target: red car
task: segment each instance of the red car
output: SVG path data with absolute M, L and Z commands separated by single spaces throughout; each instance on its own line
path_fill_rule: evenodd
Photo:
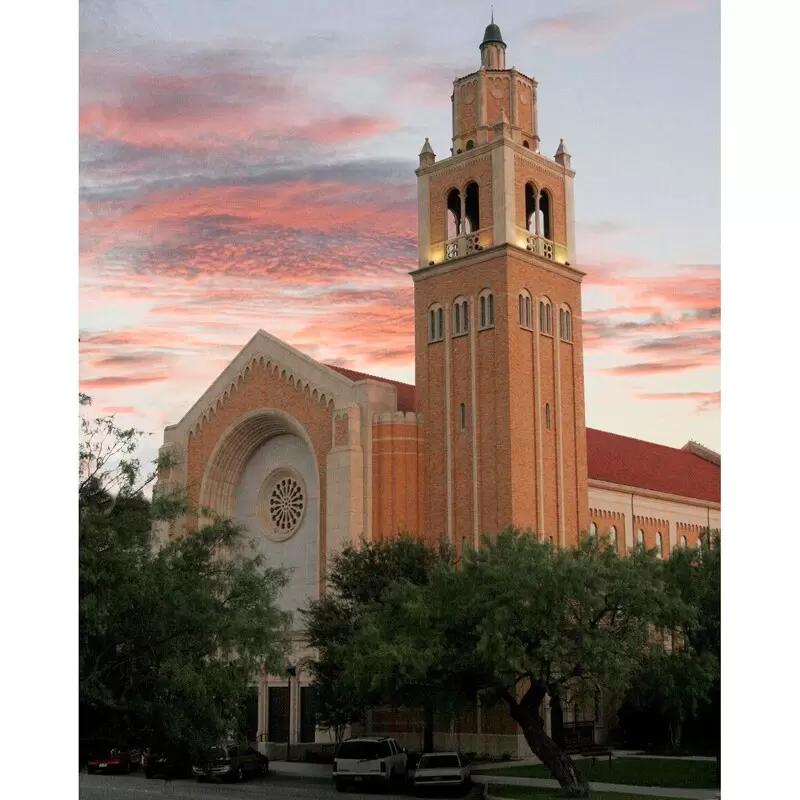
M 91 774 L 98 772 L 115 772 L 127 774 L 138 769 L 141 764 L 141 752 L 134 748 L 122 748 L 100 744 L 93 747 L 87 763 L 87 772 Z

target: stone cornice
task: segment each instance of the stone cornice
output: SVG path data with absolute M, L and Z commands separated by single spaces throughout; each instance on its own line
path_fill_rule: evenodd
M 538 81 L 525 73 L 514 67 L 507 69 L 498 69 L 480 68 L 463 76 L 454 78 L 453 83 L 454 87 L 462 82 L 476 77 L 482 74 L 497 74 L 510 76 L 514 74 L 523 78 L 530 82 L 535 88 L 538 87 Z
M 553 160 L 536 152 L 509 138 L 496 138 L 491 141 L 477 146 L 471 150 L 442 159 L 429 166 L 418 168 L 415 172 L 418 178 L 426 175 L 443 174 L 458 171 L 491 153 L 494 148 L 508 145 L 523 162 L 527 159 L 531 165 L 548 173 L 555 177 L 575 177 L 575 171 L 564 167 Z
M 452 172 L 461 171 L 465 166 L 469 166 L 482 160 L 491 153 L 491 150 L 500 145 L 502 141 L 498 139 L 477 146 L 469 151 L 451 156 L 436 162 L 430 166 L 418 168 L 415 172 L 416 176 L 447 174 Z
M 589 478 L 588 483 L 589 487 L 627 494 L 676 503 L 682 505 L 689 505 L 716 510 L 721 510 L 721 505 L 719 502 L 709 501 L 665 493 L 642 488 L 613 483 Z
M 455 270 L 472 267 L 493 259 L 500 255 L 512 256 L 544 269 L 561 277 L 580 282 L 586 274 L 576 268 L 562 264 L 534 254 L 526 250 L 507 243 L 486 248 L 477 253 L 446 261 L 430 266 L 422 267 L 409 273 L 415 283 L 422 280 L 446 274 Z
M 535 166 L 551 174 L 555 177 L 575 177 L 575 171 L 567 168 L 539 153 L 538 153 L 515 142 L 512 142 L 515 152 L 515 156 L 520 157 L 523 162 L 526 158 Z

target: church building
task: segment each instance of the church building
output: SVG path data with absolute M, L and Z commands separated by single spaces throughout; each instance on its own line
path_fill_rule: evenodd
M 495 22 L 486 27 L 475 71 L 454 81 L 452 97 L 452 149 L 438 160 L 427 138 L 418 157 L 418 262 L 413 268 L 416 386 L 319 362 L 260 329 L 178 423 L 165 428 L 162 452 L 171 452 L 177 465 L 159 477 L 161 487 L 186 489 L 192 508 L 209 508 L 240 523 L 269 562 L 292 570 L 281 604 L 294 613 L 323 590 L 326 561 L 345 545 L 406 532 L 433 541 L 444 535 L 458 551 L 512 524 L 560 547 L 574 546 L 582 533 L 608 535 L 621 555 L 641 545 L 667 557 L 674 548 L 696 545 L 703 529 L 720 527 L 720 456 L 693 442 L 677 449 L 585 427 L 581 283 L 585 275 L 575 261 L 574 180 L 570 154 L 562 139 L 551 158 L 541 153 L 536 80 L 506 65 L 506 44 Z M 260 678 L 257 737 L 263 748 L 290 743 L 293 749 L 330 738 L 314 726 L 311 678 L 302 667 L 309 654 L 298 631 L 291 673 Z M 437 732 L 436 745 L 483 753 L 526 755 L 527 746 L 503 708 L 479 709 Z M 410 748 L 420 746 L 421 719 L 375 710 L 367 721 L 370 732 L 395 736 Z M 603 713 L 572 709 L 565 721 L 592 714 L 598 740 L 604 736 Z M 192 516 L 160 536 L 179 536 L 203 523 Z

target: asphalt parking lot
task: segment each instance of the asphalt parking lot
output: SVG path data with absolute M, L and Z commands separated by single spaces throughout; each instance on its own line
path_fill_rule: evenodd
M 174 798 L 178 800 L 247 800 L 251 798 L 273 798 L 277 800 L 325 800 L 345 797 L 351 800 L 366 800 L 374 798 L 384 798 L 388 800 L 399 800 L 413 795 L 411 788 L 401 794 L 390 794 L 377 789 L 372 793 L 351 790 L 345 794 L 337 793 L 331 781 L 315 777 L 301 777 L 274 773 L 267 777 L 258 777 L 239 783 L 204 783 L 188 779 L 167 782 L 160 778 L 146 779 L 140 771 L 129 775 L 109 775 L 81 773 L 79 777 L 79 797 L 83 800 L 146 800 L 154 798 Z

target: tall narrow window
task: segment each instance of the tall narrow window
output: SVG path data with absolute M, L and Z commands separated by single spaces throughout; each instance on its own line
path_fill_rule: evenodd
M 465 404 L 461 402 L 460 407 L 460 430 L 464 430 L 466 426 L 466 413 Z
M 542 236 L 546 239 L 553 240 L 552 229 L 552 205 L 549 192 L 546 190 L 542 190 L 539 198 L 540 220 L 540 231 Z
M 463 333 L 469 333 L 469 310 L 468 301 L 464 300 L 461 304 L 461 313 L 462 329 Z
M 545 421 L 546 429 L 549 430 L 551 429 L 551 410 L 550 405 L 548 402 L 545 406 Z
M 643 549 L 645 544 L 644 535 L 643 530 L 639 529 L 637 533 L 637 546 Z
M 478 184 L 474 182 L 470 182 L 466 187 L 465 192 L 465 233 L 472 233 L 480 229 L 479 206 L 480 208 L 479 197 L 479 189 Z
M 595 539 L 597 534 L 597 526 L 593 521 L 590 525 L 589 530 L 589 536 L 591 539 Z
M 540 332 L 548 335 L 552 335 L 552 310 L 551 305 L 548 299 L 544 297 L 539 304 L 539 320 Z
M 562 341 L 571 342 L 572 340 L 572 319 L 570 310 L 567 307 L 559 309 L 559 321 L 560 337 Z
M 609 533 L 610 544 L 612 548 L 616 553 L 617 550 L 617 531 L 615 526 L 612 526 Z
M 455 336 L 461 333 L 461 308 L 460 303 L 456 303 L 454 307 L 454 325 L 453 332 Z
M 535 231 L 535 223 L 536 199 L 538 191 L 533 184 L 527 183 L 525 187 L 525 218 L 526 224 L 525 226 L 528 231 Z
M 484 290 L 480 296 L 480 328 L 484 329 L 493 327 L 495 323 L 495 315 L 494 298 L 493 293 L 489 290 Z
M 446 223 L 447 225 L 446 236 L 448 240 L 453 239 L 460 235 L 463 231 L 461 215 L 461 196 L 458 189 L 453 188 L 448 192 L 446 204 L 447 206 Z
M 663 541 L 661 532 L 657 532 L 655 537 L 656 549 L 657 558 L 661 559 L 663 556 Z
M 429 330 L 429 342 L 435 342 L 440 341 L 443 337 L 443 309 L 438 304 L 430 309 L 428 318 Z
M 688 543 L 687 542 L 687 536 L 683 535 L 680 540 L 681 548 L 687 548 Z
M 526 291 L 519 294 L 519 324 L 524 327 L 531 328 L 532 319 L 531 318 L 532 302 L 529 294 Z

